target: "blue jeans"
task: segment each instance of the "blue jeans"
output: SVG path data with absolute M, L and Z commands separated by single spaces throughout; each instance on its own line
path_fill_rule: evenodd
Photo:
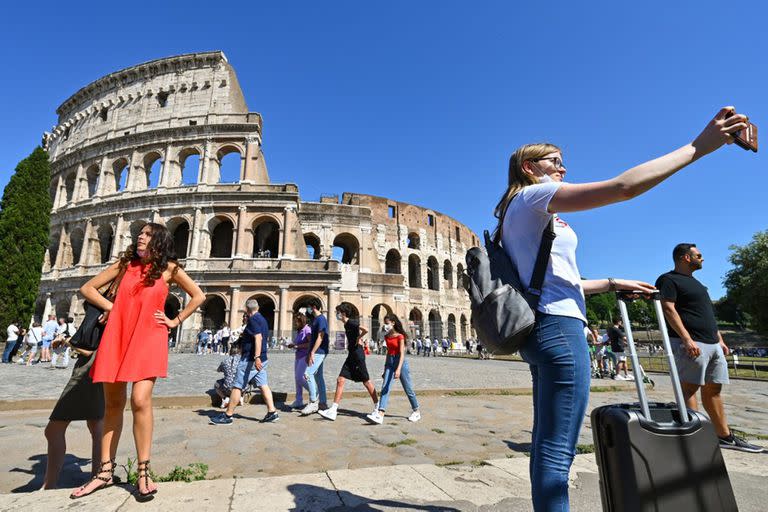
M 386 355 L 383 379 L 383 383 L 380 395 L 379 410 L 385 411 L 388 403 L 391 387 L 395 372 L 399 363 L 400 355 Z M 400 374 L 400 381 L 407 396 L 413 410 L 419 409 L 419 405 L 412 385 L 409 368 L 409 364 L 407 359 L 405 359 L 402 366 Z
M 590 379 L 590 363 L 588 347 L 584 333 L 584 322 L 576 318 L 540 313 L 536 313 L 536 324 L 520 352 L 524 360 L 529 364 L 532 376 L 534 413 L 530 457 L 530 474 L 534 511 L 539 512 L 564 512 L 569 510 L 568 493 L 568 477 L 589 397 Z
M 312 402 L 319 400 L 320 403 L 327 403 L 326 388 L 323 373 L 323 365 L 326 354 L 315 353 L 313 357 L 315 363 L 307 367 L 304 374 L 306 381 L 306 387 L 309 392 L 309 400 Z
M 12 341 L 6 341 L 5 349 L 4 350 L 2 356 L 2 362 L 4 363 L 13 362 L 11 361 L 10 360 L 10 355 L 17 343 L 17 339 Z

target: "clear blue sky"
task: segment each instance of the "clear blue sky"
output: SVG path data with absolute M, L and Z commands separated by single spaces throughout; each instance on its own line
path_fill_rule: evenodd
M 320 194 L 350 191 L 377 194 L 427 206 L 459 219 L 477 232 L 492 225 L 491 211 L 505 185 L 508 156 L 520 143 L 547 140 L 563 146 L 570 181 L 600 180 L 691 141 L 720 106 L 731 104 L 750 115 L 768 137 L 767 81 L 765 24 L 768 8 L 764 3 L 682 2 L 585 2 L 266 2 L 206 2 L 37 2 L 5 4 L 0 25 L 2 123 L 0 127 L 0 186 L 4 187 L 18 160 L 30 152 L 56 120 L 55 107 L 84 84 L 121 68 L 173 54 L 222 49 L 235 67 L 250 109 L 264 114 L 264 146 L 272 181 L 298 183 L 303 199 L 316 200 Z M 565 217 L 580 234 L 579 264 L 586 277 L 632 277 L 651 281 L 671 267 L 671 248 L 679 241 L 697 242 L 705 257 L 704 269 L 697 274 L 716 299 L 723 294 L 721 280 L 728 268 L 729 244 L 746 244 L 756 231 L 768 228 L 765 157 L 732 146 L 693 165 L 648 194 L 626 203 Z

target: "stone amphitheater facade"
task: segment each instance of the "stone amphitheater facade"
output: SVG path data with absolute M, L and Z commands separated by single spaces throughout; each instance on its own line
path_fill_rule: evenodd
M 46 256 L 36 313 L 40 318 L 48 307 L 79 320 L 83 314 L 83 300 L 77 291 L 84 281 L 106 267 L 134 238 L 147 220 L 165 224 L 173 234 L 178 254 L 186 269 L 207 295 L 206 303 L 173 334 L 180 348 L 191 347 L 201 326 L 240 325 L 245 300 L 256 297 L 276 336 L 291 336 L 293 312 L 314 298 L 329 313 L 341 302 L 351 303 L 375 338 L 382 316 L 390 311 L 401 317 L 413 334 L 445 336 L 460 341 L 472 336 L 468 294 L 459 286 L 466 250 L 477 243 L 476 235 L 458 221 L 433 210 L 387 198 L 355 193 L 321 198 L 319 202 L 302 201 L 296 184 L 271 184 L 262 148 L 262 117 L 249 111 L 233 68 L 219 51 L 174 56 L 130 67 L 104 76 L 80 89 L 57 108 L 58 124 L 42 138 L 51 159 L 51 241 Z M 170 315 L 185 304 L 187 296 L 173 287 L 166 307 Z M 332 333 L 343 329 L 332 315 L 328 315 Z

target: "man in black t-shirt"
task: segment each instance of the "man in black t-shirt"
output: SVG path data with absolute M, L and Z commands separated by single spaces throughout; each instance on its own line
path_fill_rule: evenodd
M 660 292 L 662 304 L 674 356 L 687 406 L 691 409 L 698 409 L 696 394 L 700 388 L 702 403 L 711 420 L 720 440 L 720 447 L 758 453 L 764 450 L 734 436 L 728 426 L 721 395 L 722 384 L 729 384 L 728 366 L 725 357 L 729 352 L 718 329 L 713 307 L 707 289 L 691 275 L 703 267 L 703 257 L 695 244 L 681 243 L 673 249 L 674 270 L 660 276 L 655 283 Z
M 608 329 L 607 334 L 610 343 L 614 361 L 616 364 L 616 380 L 633 380 L 628 376 L 627 369 L 627 360 L 624 349 L 626 342 L 626 337 L 623 328 L 623 324 L 621 318 L 615 317 L 613 320 L 613 325 Z M 619 373 L 623 370 L 623 376 Z
M 336 418 L 339 404 L 343 393 L 344 385 L 347 379 L 357 382 L 361 382 L 369 393 L 374 404 L 374 411 L 378 411 L 378 399 L 376 390 L 369 376 L 366 365 L 364 348 L 361 342 L 363 337 L 368 331 L 359 325 L 358 320 L 351 318 L 354 313 L 351 304 L 343 303 L 336 307 L 336 318 L 344 324 L 348 350 L 348 354 L 339 374 L 333 404 L 327 409 L 317 411 L 321 416 L 333 422 Z

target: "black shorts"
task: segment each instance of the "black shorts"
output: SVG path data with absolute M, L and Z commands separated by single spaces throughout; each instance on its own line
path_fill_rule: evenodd
M 363 347 L 359 346 L 353 351 L 349 353 L 341 369 L 339 376 L 355 382 L 365 382 L 370 380 L 365 361 L 365 355 Z

